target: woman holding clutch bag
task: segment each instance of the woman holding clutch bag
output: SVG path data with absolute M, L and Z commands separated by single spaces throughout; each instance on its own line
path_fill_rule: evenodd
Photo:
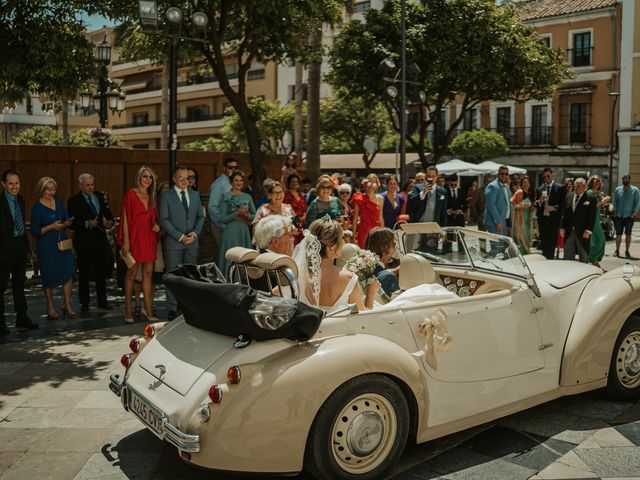
M 142 289 L 144 296 L 144 307 L 141 313 L 150 321 L 158 321 L 153 314 L 153 292 L 152 281 L 153 267 L 157 257 L 157 244 L 160 227 L 157 222 L 156 175 L 150 167 L 142 166 L 136 176 L 136 186 L 127 192 L 123 200 L 119 233 L 119 242 L 122 247 L 120 254 L 127 264 L 128 270 L 125 279 L 125 320 L 128 324 L 133 322 L 131 303 L 133 287 L 139 263 L 142 269 Z
M 63 287 L 64 305 L 62 309 L 63 315 L 72 318 L 76 315 L 71 305 L 72 283 L 74 272 L 73 257 L 71 243 L 66 234 L 66 230 L 71 224 L 71 219 L 60 198 L 56 195 L 57 183 L 52 177 L 42 177 L 38 182 L 36 188 L 39 198 L 32 208 L 30 226 L 30 230 L 36 241 L 36 251 L 42 278 L 42 285 L 47 304 L 47 319 L 52 320 L 58 319 L 53 299 L 53 288 L 62 285 Z

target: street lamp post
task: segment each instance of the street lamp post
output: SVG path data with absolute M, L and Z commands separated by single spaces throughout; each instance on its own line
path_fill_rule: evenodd
M 400 134 L 399 149 L 400 158 L 399 163 L 399 182 L 403 185 L 406 174 L 406 146 L 407 124 L 407 84 L 412 87 L 412 101 L 421 105 L 426 101 L 426 94 L 420 89 L 423 83 L 413 80 L 407 80 L 407 69 L 410 76 L 415 79 L 420 73 L 420 69 L 415 63 L 407 66 L 406 55 L 406 0 L 401 0 L 401 12 L 400 23 L 401 41 L 400 64 L 399 70 L 396 71 L 396 63 L 390 58 L 386 58 L 380 63 L 380 67 L 384 81 L 390 84 L 384 90 L 384 98 L 391 103 L 393 111 L 397 112 L 398 129 Z M 400 93 L 394 85 L 400 83 Z
M 609 185 L 609 194 L 611 195 L 613 191 L 613 169 L 614 147 L 613 149 L 614 141 L 614 130 L 615 110 L 617 101 L 620 95 L 620 92 L 609 92 L 610 106 L 610 118 L 609 141 Z
M 206 29 L 208 22 L 208 16 L 203 12 L 195 12 L 191 18 L 191 24 L 193 36 L 189 37 L 181 35 L 181 29 L 183 22 L 183 13 L 178 7 L 169 7 L 165 12 L 166 28 L 162 31 L 157 31 L 158 23 L 158 15 L 157 2 L 153 0 L 138 0 L 139 8 L 140 22 L 143 28 L 147 27 L 152 29 L 142 31 L 150 35 L 157 35 L 168 38 L 170 42 L 170 47 L 169 126 L 169 171 L 171 176 L 177 162 L 178 139 L 177 134 L 177 76 L 178 54 L 178 42 L 182 39 L 201 42 L 206 41 L 201 38 L 197 38 L 197 34 L 202 34 Z
M 111 62 L 111 56 L 112 46 L 104 39 L 97 47 L 97 53 L 96 57 L 100 64 L 100 75 L 98 81 L 98 90 L 95 95 L 90 90 L 86 90 L 80 93 L 80 97 L 81 107 L 87 112 L 93 100 L 94 110 L 99 114 L 100 131 L 103 132 L 108 125 L 108 110 L 111 110 L 113 114 L 117 113 L 121 115 L 125 108 L 126 96 L 118 89 L 118 85 L 108 78 L 108 66 Z M 108 146 L 108 136 L 104 134 L 98 135 L 100 146 L 104 147 Z

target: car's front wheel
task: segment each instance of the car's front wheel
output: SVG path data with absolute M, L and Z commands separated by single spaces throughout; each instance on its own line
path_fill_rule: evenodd
M 363 375 L 347 382 L 338 388 L 324 404 L 317 414 L 311 429 L 305 453 L 305 468 L 316 478 L 325 480 L 367 479 L 371 480 L 379 478 L 392 466 L 396 463 L 404 449 L 409 431 L 409 410 L 406 398 L 397 384 L 389 378 L 381 375 Z
M 610 368 L 607 387 L 607 391 L 612 397 L 623 400 L 637 399 L 640 395 L 640 317 L 636 316 L 631 316 L 626 322 L 621 330 L 614 347 Z

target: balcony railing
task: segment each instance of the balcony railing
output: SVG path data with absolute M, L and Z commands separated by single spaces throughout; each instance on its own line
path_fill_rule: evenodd
M 213 83 L 217 82 L 217 77 L 214 75 L 206 75 L 204 76 L 195 76 L 188 80 L 177 82 L 178 87 L 181 87 L 201 84 L 208 83 Z M 144 88 L 128 90 L 126 94 L 136 94 L 157 91 L 162 89 L 162 85 L 151 85 Z M 238 77 L 237 73 L 228 73 L 226 77 L 230 80 L 237 79 Z
M 553 127 L 541 126 L 539 127 L 521 127 L 499 128 L 494 128 L 490 130 L 500 134 L 504 137 L 508 145 L 512 147 L 539 146 L 552 145 L 553 139 Z
M 226 114 L 211 114 L 207 115 L 199 115 L 186 118 L 179 118 L 176 123 L 187 123 L 207 121 L 214 120 L 218 120 L 224 118 Z M 150 126 L 157 126 L 161 124 L 161 120 L 154 120 L 148 121 L 148 120 L 143 122 L 141 121 L 131 123 L 114 125 L 111 127 L 115 129 L 134 128 Z
M 570 63 L 573 67 L 584 67 L 592 65 L 593 51 L 593 47 L 582 47 L 584 48 L 572 49 L 568 49 L 567 52 Z

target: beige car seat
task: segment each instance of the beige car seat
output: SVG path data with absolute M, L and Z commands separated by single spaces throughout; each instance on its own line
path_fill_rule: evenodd
M 357 244 L 349 243 L 344 244 L 342 249 L 341 256 L 336 259 L 336 264 L 339 268 L 343 268 L 350 259 L 354 256 L 360 251 L 360 247 Z
M 289 256 L 272 252 L 266 252 L 258 256 L 253 260 L 252 264 L 256 270 L 260 270 L 262 273 L 272 271 L 278 276 L 276 277 L 272 276 L 268 277 L 271 283 L 272 289 L 278 286 L 282 287 L 280 294 L 283 296 L 298 298 L 299 294 L 297 279 L 299 274 L 297 265 L 293 259 Z M 274 285 L 274 279 L 278 280 Z
M 399 276 L 399 285 L 401 290 L 406 290 L 410 288 L 424 284 L 438 283 L 436 273 L 429 261 L 418 254 L 410 253 L 401 257 Z
M 237 280 L 244 284 L 249 284 L 249 279 L 256 279 L 261 277 L 264 273 L 264 270 L 253 268 L 251 264 L 260 254 L 258 251 L 241 247 L 232 247 L 225 254 L 225 258 L 233 267 L 230 271 L 233 275 L 237 275 Z

